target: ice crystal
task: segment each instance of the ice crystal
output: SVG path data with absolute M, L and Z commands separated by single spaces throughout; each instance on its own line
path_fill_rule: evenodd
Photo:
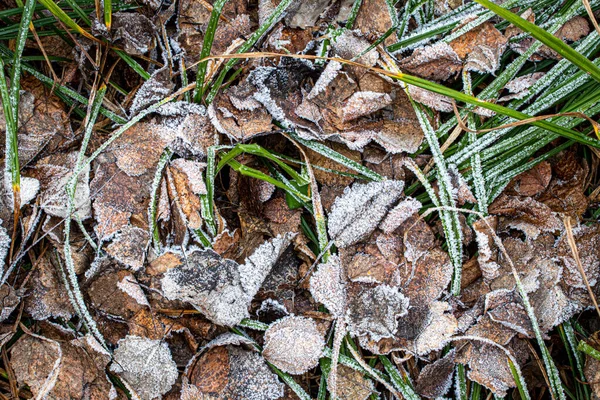
M 343 273 L 339 257 L 334 255 L 329 257 L 326 263 L 319 265 L 318 269 L 312 276 L 310 280 L 310 290 L 311 294 L 316 301 L 323 304 L 331 312 L 334 317 L 338 318 L 342 316 L 346 307 L 347 296 L 345 284 L 343 280 Z

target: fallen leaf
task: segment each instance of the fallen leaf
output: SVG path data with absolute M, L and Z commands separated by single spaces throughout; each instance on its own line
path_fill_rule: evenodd
M 312 319 L 302 317 L 290 316 L 281 319 L 270 325 L 265 334 L 265 343 L 262 354 L 265 359 L 283 371 L 296 375 L 300 375 L 317 366 L 325 345 L 322 335 L 317 329 L 316 325 Z
M 454 362 L 455 354 L 454 348 L 443 357 L 435 361 L 434 363 L 426 365 L 420 372 L 416 384 L 416 392 L 425 397 L 433 399 L 441 397 L 446 395 L 452 385 L 452 378 L 454 374 L 455 364 Z
M 354 184 L 351 188 L 347 188 L 341 196 L 336 199 L 328 216 L 328 232 L 338 247 L 346 247 L 356 243 L 371 234 L 384 217 L 389 209 L 401 196 L 404 185 L 403 181 L 384 181 L 365 184 Z
M 177 366 L 173 360 L 168 345 L 160 340 L 152 340 L 136 336 L 129 335 L 118 342 L 118 345 L 113 354 L 114 360 L 109 369 L 118 374 L 132 386 L 141 398 L 149 400 L 159 397 L 169 391 L 175 382 L 178 376 Z
M 185 263 L 168 270 L 162 280 L 162 287 L 165 297 L 170 300 L 180 300 L 188 302 L 195 306 L 210 320 L 219 325 L 232 326 L 236 325 L 244 318 L 249 317 L 248 308 L 256 293 L 284 250 L 290 245 L 291 235 L 286 235 L 278 237 L 259 246 L 251 256 L 247 258 L 245 264 L 241 265 L 232 260 L 222 258 L 212 250 L 194 250 L 185 255 Z
M 444 42 L 437 42 L 439 43 L 418 48 L 414 51 L 412 55 L 401 60 L 399 67 L 401 69 L 426 79 L 437 81 L 442 81 L 447 80 L 457 74 L 462 68 L 462 62 L 458 55 L 453 48 Z
M 323 304 L 331 312 L 334 317 L 338 318 L 343 316 L 346 309 L 347 297 L 346 286 L 343 277 L 343 272 L 339 258 L 336 254 L 329 257 L 327 262 L 319 265 L 317 270 L 310 279 L 310 290 L 311 294 L 316 301 Z

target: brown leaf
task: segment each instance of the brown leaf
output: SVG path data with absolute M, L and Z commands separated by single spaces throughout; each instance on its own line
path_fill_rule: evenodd
M 452 378 L 454 373 L 455 365 L 454 361 L 455 355 L 455 350 L 451 350 L 448 354 L 431 364 L 424 367 L 419 374 L 416 384 L 416 391 L 421 395 L 428 398 L 438 398 L 444 396 L 449 390 L 452 384 Z
M 143 229 L 135 227 L 127 226 L 120 231 L 106 249 L 107 253 L 116 260 L 135 271 L 137 271 L 143 268 L 145 256 L 146 256 L 145 251 L 150 238 L 148 232 Z
M 447 80 L 457 74 L 462 68 L 462 63 L 458 55 L 453 48 L 444 42 L 438 42 L 438 43 L 419 48 L 414 51 L 412 55 L 402 60 L 399 65 L 401 69 L 426 79 L 441 81 Z
M 366 400 L 375 390 L 372 382 L 364 377 L 362 373 L 344 365 L 338 365 L 337 370 L 337 378 L 336 382 L 337 386 L 337 397 L 341 400 Z
M 38 259 L 32 276 L 30 281 L 34 282 L 25 299 L 25 309 L 35 320 L 44 320 L 51 317 L 61 317 L 69 320 L 75 314 L 69 299 L 64 296 L 64 284 L 59 276 L 58 271 L 48 256 L 43 256 Z
M 549 184 L 552 177 L 551 165 L 548 162 L 544 161 L 527 171 L 522 173 L 514 178 L 509 185 L 510 191 L 514 191 L 516 195 L 527 196 L 534 196 L 544 191 Z

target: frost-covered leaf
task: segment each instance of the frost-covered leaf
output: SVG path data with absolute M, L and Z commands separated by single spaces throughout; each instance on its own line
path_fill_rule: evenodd
M 269 368 L 260 354 L 232 345 L 223 345 L 210 348 L 200 355 L 196 355 L 187 367 L 183 380 L 181 400 L 214 399 L 223 399 L 272 400 L 281 398 L 284 394 L 284 384 L 280 382 L 275 374 Z
M 155 36 L 156 27 L 148 18 L 141 14 L 136 12 L 116 12 L 112 14 L 112 25 L 110 33 L 102 23 L 97 20 L 94 21 L 93 30 L 95 34 L 102 34 L 118 44 L 129 54 L 141 56 L 147 53 L 155 47 Z
M 175 86 L 170 77 L 170 71 L 167 65 L 162 68 L 157 70 L 151 75 L 149 79 L 144 82 L 137 91 L 130 107 L 130 113 L 134 115 L 139 111 L 150 105 L 159 101 L 170 95 Z
M 455 365 L 454 361 L 455 355 L 455 350 L 453 349 L 441 359 L 437 360 L 433 363 L 426 366 L 420 371 L 416 384 L 416 392 L 427 398 L 439 398 L 445 395 L 449 390 L 452 384 L 452 378 L 454 373 Z
M 384 181 L 365 184 L 355 184 L 350 188 L 346 188 L 342 196 L 336 198 L 328 217 L 328 232 L 338 247 L 347 247 L 363 239 L 375 230 L 377 226 L 385 216 L 390 207 L 401 197 L 404 185 L 403 181 Z
M 5 321 L 20 303 L 23 292 L 22 290 L 15 290 L 10 284 L 5 284 L 0 287 L 0 299 L 2 299 L 0 314 L 0 322 Z
M 319 265 L 317 270 L 312 276 L 310 280 L 310 290 L 311 294 L 316 301 L 323 304 L 331 312 L 334 317 L 338 318 L 342 316 L 345 310 L 347 299 L 346 286 L 343 277 L 343 272 L 338 255 L 331 255 L 327 262 Z
M 144 266 L 145 252 L 149 238 L 148 232 L 143 229 L 135 227 L 127 226 L 115 237 L 111 244 L 107 246 L 106 250 L 108 254 L 118 261 L 136 271 L 140 270 Z
M 362 373 L 344 365 L 338 365 L 337 370 L 337 378 L 336 382 L 337 386 L 337 398 L 341 400 L 366 400 L 375 390 L 373 382 L 365 378 Z
M 7 232 L 6 228 L 2 225 L 2 221 L 0 218 L 0 262 L 3 266 L 3 264 L 10 248 L 11 239 Z
M 114 361 L 111 365 L 110 370 L 117 373 L 131 385 L 142 399 L 147 400 L 154 399 L 169 391 L 178 377 L 177 367 L 172 357 L 167 343 L 160 340 L 152 340 L 136 336 L 129 335 L 118 342 L 118 346 L 113 353 Z
M 422 355 L 430 354 L 430 352 L 442 349 L 448 341 L 456 332 L 458 327 L 458 323 L 455 316 L 449 312 L 451 308 L 447 302 L 436 301 L 431 304 L 425 323 L 421 327 L 421 331 L 415 342 L 415 350 L 417 354 Z
M 249 317 L 248 307 L 265 279 L 281 255 L 288 247 L 293 235 L 286 234 L 266 242 L 259 246 L 251 256 L 247 258 L 245 264 L 241 265 L 232 260 L 223 258 L 212 250 L 195 250 L 185 255 L 185 263 L 167 271 L 162 280 L 162 287 L 165 297 L 171 300 L 180 300 L 188 302 L 196 307 L 209 319 L 216 324 L 228 326 L 233 326 L 237 324 L 244 318 Z
M 446 96 L 429 91 L 412 85 L 408 85 L 408 89 L 409 93 L 413 100 L 417 102 L 425 105 L 436 110 L 443 112 L 453 112 L 452 99 Z
M 348 310 L 346 316 L 349 332 L 355 336 L 361 336 L 368 335 L 371 339 L 376 341 L 385 338 L 392 338 L 398 327 L 398 323 L 397 318 L 407 313 L 409 301 L 398 289 L 387 285 L 376 285 L 378 286 L 359 284 L 354 284 L 349 292 Z
M 354 92 L 348 99 L 342 109 L 342 121 L 347 122 L 363 116 L 371 114 L 391 104 L 392 100 L 390 96 L 386 93 L 368 92 Z
M 380 222 L 379 228 L 385 233 L 391 233 L 401 225 L 414 214 L 418 213 L 422 206 L 421 202 L 411 197 L 407 197 L 392 209 L 388 213 L 386 217 Z
M 401 69 L 424 78 L 439 81 L 444 81 L 457 74 L 462 68 L 462 61 L 452 47 L 442 41 L 431 45 L 418 48 L 414 51 L 412 55 L 402 60 L 399 65 Z
M 262 353 L 266 360 L 270 362 L 280 369 L 291 374 L 297 375 L 302 374 L 313 368 L 317 365 L 322 354 L 325 343 L 322 336 L 313 320 L 309 318 L 290 316 L 281 319 L 271 325 L 265 333 L 265 345 Z
M 67 296 L 64 296 L 65 291 L 64 284 L 61 279 L 58 271 L 52 263 L 50 258 L 46 256 L 39 258 L 30 281 L 35 282 L 28 292 L 28 296 L 25 299 L 25 309 L 35 320 L 44 320 L 50 317 L 59 317 L 69 319 L 74 315 L 74 310 Z
M 37 162 L 31 172 L 32 176 L 40 182 L 40 201 L 42 209 L 47 213 L 51 215 L 63 218 L 67 218 L 67 196 L 66 187 L 73 176 L 74 169 L 78 154 L 76 151 L 71 153 L 54 155 L 42 159 Z M 75 212 L 82 220 L 91 217 L 91 205 L 89 179 L 90 169 L 87 165 L 78 176 L 77 186 L 73 203 Z
M 499 221 L 499 229 L 511 228 L 520 230 L 525 233 L 528 238 L 535 239 L 543 232 L 554 232 L 562 230 L 563 224 L 557 213 L 545 204 L 538 201 L 530 197 L 526 197 L 522 199 L 514 196 L 502 195 L 491 204 L 488 209 L 490 214 L 499 215 L 504 216 Z
M 519 99 L 525 97 L 528 93 L 529 88 L 546 74 L 543 72 L 535 72 L 533 73 L 524 75 L 516 78 L 508 82 L 505 87 L 510 94 L 502 97 L 497 100 L 500 101 L 508 101 L 514 99 Z M 545 164 L 549 166 L 548 162 L 543 162 L 537 165 Z M 535 170 L 537 166 L 531 169 Z

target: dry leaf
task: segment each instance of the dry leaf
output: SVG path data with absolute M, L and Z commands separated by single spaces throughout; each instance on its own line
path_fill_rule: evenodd
M 109 369 L 118 374 L 133 387 L 137 394 L 144 400 L 150 400 L 159 397 L 169 391 L 175 382 L 178 376 L 177 366 L 173 360 L 168 345 L 160 340 L 152 340 L 136 336 L 129 335 L 120 341 L 113 354 L 114 360 Z
M 454 361 L 455 357 L 455 350 L 453 349 L 443 357 L 433 363 L 426 366 L 420 371 L 416 384 L 416 392 L 427 398 L 439 398 L 446 395 L 452 385 L 452 378 L 454 373 L 455 365 Z
M 403 181 L 383 181 L 364 184 L 355 184 L 350 188 L 346 188 L 342 196 L 336 198 L 328 217 L 328 231 L 337 246 L 343 248 L 354 244 L 371 234 L 382 220 L 391 206 L 401 197 L 404 185 Z
M 166 298 L 172 300 L 182 300 L 190 303 L 200 310 L 208 319 L 219 325 L 232 326 L 236 325 L 244 318 L 249 317 L 248 307 L 265 279 L 283 252 L 289 246 L 292 236 L 286 235 L 264 243 L 241 265 L 232 260 L 224 259 L 212 250 L 194 250 L 185 255 L 185 263 L 181 265 L 168 270 L 162 280 L 162 288 Z
M 373 382 L 365 378 L 362 373 L 344 365 L 338 365 L 337 370 L 337 378 L 336 382 L 337 386 L 337 397 L 341 400 L 366 400 L 375 390 Z
M 417 48 L 410 57 L 404 58 L 399 65 L 400 69 L 424 78 L 437 81 L 444 81 L 456 75 L 462 68 L 462 62 L 458 55 L 453 48 L 444 42 L 439 42 L 435 44 L 423 47 Z
M 348 310 L 346 316 L 346 320 L 349 332 L 354 336 L 364 336 L 368 335 L 371 339 L 376 341 L 385 338 L 392 338 L 398 327 L 398 323 L 397 318 L 407 313 L 409 301 L 398 289 L 387 285 L 381 285 L 351 284 L 349 290 Z
M 323 304 L 330 312 L 336 318 L 342 317 L 346 309 L 347 297 L 346 286 L 343 277 L 343 272 L 338 255 L 333 255 L 328 258 L 326 263 L 320 264 L 317 270 L 312 276 L 310 280 L 310 290 L 311 294 L 316 301 Z
M 317 329 L 316 325 L 312 319 L 302 317 L 290 316 L 281 319 L 270 326 L 265 333 L 265 343 L 262 354 L 265 359 L 273 364 L 278 368 L 285 372 L 296 375 L 300 375 L 317 366 L 325 345 L 322 335 Z

